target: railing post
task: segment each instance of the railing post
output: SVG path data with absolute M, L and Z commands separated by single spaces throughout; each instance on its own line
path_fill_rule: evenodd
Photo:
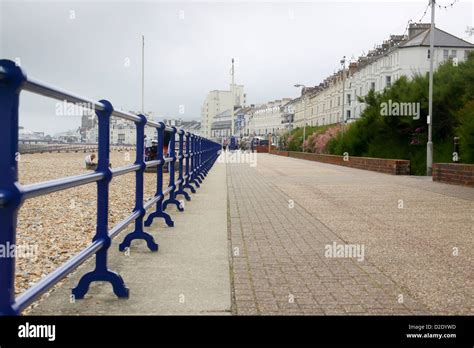
M 207 159 L 206 142 L 204 138 L 201 140 L 202 156 L 201 174 L 201 178 L 204 180 L 206 176 L 206 162 L 207 164 L 206 157 Z
M 175 196 L 179 195 L 180 194 L 184 196 L 187 201 L 190 201 L 191 199 L 190 195 L 184 190 L 185 181 L 183 172 L 184 168 L 184 165 L 185 157 L 187 161 L 188 160 L 185 153 L 184 148 L 184 137 L 185 133 L 182 129 L 178 132 L 179 140 L 179 169 L 178 180 L 179 184 L 178 189 L 175 194 Z
M 201 184 L 204 178 L 202 176 L 203 159 L 202 138 L 200 137 L 198 137 L 198 145 L 197 143 L 198 149 L 198 163 L 199 163 L 198 167 L 198 171 L 196 177 L 197 181 L 198 180 Z
M 109 158 L 110 152 L 110 118 L 113 111 L 113 107 L 111 103 L 106 100 L 102 100 L 99 102 L 105 105 L 105 109 L 101 111 L 96 111 L 99 125 L 99 150 L 98 165 L 96 171 L 104 174 L 104 178 L 97 182 L 97 223 L 96 234 L 93 240 L 95 241 L 99 240 L 103 241 L 103 245 L 96 253 L 96 266 L 94 270 L 82 276 L 77 286 L 71 291 L 76 299 L 82 299 L 87 292 L 89 288 L 90 283 L 96 281 L 106 281 L 111 283 L 115 294 L 120 298 L 128 298 L 129 294 L 129 290 L 125 285 L 123 280 L 120 275 L 112 271 L 107 268 L 107 256 L 111 243 L 111 239 L 108 232 L 109 194 L 109 184 L 112 178 L 112 173 L 109 166 L 110 162 Z
M 0 159 L 0 245 L 7 250 L 15 247 L 16 237 L 17 214 L 22 202 L 22 196 L 19 188 L 16 183 L 18 179 L 18 137 L 19 119 L 18 112 L 19 106 L 20 86 L 27 79 L 22 70 L 14 62 L 7 60 L 0 60 L 0 71 L 3 75 L 0 79 L 0 148 L 2 152 Z M 14 315 L 19 314 L 12 308 L 15 301 L 15 255 L 8 254 L 0 258 L 0 315 Z
M 191 140 L 192 134 L 188 132 L 186 132 L 186 168 L 185 183 L 184 188 L 188 188 L 190 189 L 192 193 L 196 193 L 196 189 L 191 185 L 192 177 L 192 153 Z
M 153 236 L 148 233 L 143 231 L 143 219 L 145 215 L 145 211 L 143 202 L 144 194 L 144 173 L 146 166 L 144 159 L 144 132 L 147 121 L 146 117 L 140 113 L 141 122 L 136 122 L 136 159 L 135 164 L 140 165 L 140 169 L 135 172 L 136 178 L 136 191 L 134 212 L 139 212 L 139 216 L 135 221 L 135 230 L 127 235 L 123 241 L 119 246 L 119 250 L 122 251 L 130 247 L 132 240 L 139 239 L 145 240 L 149 249 L 152 251 L 158 251 L 159 246 L 154 240 Z
M 197 136 L 193 134 L 191 138 L 192 156 L 192 170 L 191 183 L 195 184 L 198 189 L 200 187 L 200 183 L 197 179 L 198 169 L 199 169 L 198 154 L 198 149 L 197 144 L 198 140 L 198 136 Z
M 213 159 L 213 163 L 215 163 L 215 162 L 221 154 L 222 153 L 222 149 L 220 145 L 216 143 L 215 145 L 214 143 L 215 150 L 215 154 Z
M 203 175 L 206 176 L 207 176 L 208 173 L 211 165 L 213 165 L 210 163 L 211 157 L 211 152 L 212 150 L 211 143 L 206 139 L 203 140 L 204 146 L 204 162 Z
M 204 177 L 206 177 L 208 173 L 209 165 L 210 153 L 211 149 L 209 145 L 209 141 L 207 139 L 203 139 L 204 155 L 204 163 L 203 173 Z
M 157 154 L 157 158 L 160 162 L 157 167 L 157 190 L 155 195 L 158 199 L 155 212 L 150 214 L 145 221 L 144 225 L 149 226 L 151 225 L 155 217 L 160 217 L 164 219 L 166 224 L 170 227 L 174 226 L 174 223 L 169 214 L 165 213 L 163 210 L 163 202 L 164 198 L 163 191 L 163 166 L 165 165 L 165 161 L 163 153 L 164 139 L 165 130 L 166 126 L 163 122 L 160 122 L 160 127 L 157 128 L 158 136 Z
M 213 165 L 215 161 L 215 158 L 217 158 L 218 152 L 217 147 L 216 149 L 215 143 L 208 140 L 207 139 L 208 153 L 208 159 L 207 172 L 208 174 Z
M 169 187 L 172 189 L 169 193 L 169 198 L 163 202 L 163 210 L 166 210 L 168 204 L 175 204 L 179 212 L 180 211 L 184 211 L 182 204 L 176 199 L 175 192 L 176 188 L 175 179 L 175 166 L 177 157 L 175 147 L 176 136 L 177 130 L 173 125 L 171 134 L 169 150 L 169 155 L 172 160 L 170 163 L 169 176 Z

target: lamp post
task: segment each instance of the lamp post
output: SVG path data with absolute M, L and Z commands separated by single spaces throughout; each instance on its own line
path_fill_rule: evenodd
M 231 89 L 232 99 L 231 118 L 231 137 L 233 137 L 235 133 L 234 126 L 234 118 L 235 96 L 234 77 L 234 58 L 232 58 L 231 78 Z
M 426 172 L 427 176 L 432 176 L 433 150 L 432 133 L 433 111 L 433 78 L 434 50 L 434 40 L 435 22 L 434 24 L 435 16 L 435 0 L 431 0 L 431 15 L 430 38 L 430 59 L 429 82 L 429 114 L 427 119 L 428 125 L 428 131 L 427 154 L 427 165 Z
M 306 131 L 306 98 L 304 93 L 305 91 L 306 86 L 301 84 L 295 84 L 294 87 L 299 88 L 301 87 L 302 88 L 303 106 L 303 118 L 304 122 L 303 131 L 303 137 L 302 150 L 304 153 L 305 148 L 304 141 L 305 143 Z
M 341 131 L 343 136 L 344 134 L 344 103 L 345 97 L 344 99 L 345 91 L 345 61 L 346 57 L 344 55 L 340 62 L 342 67 L 342 103 L 341 101 L 342 107 L 341 105 L 342 111 L 342 115 L 341 120 L 342 124 Z
M 142 92 L 141 109 L 142 113 L 145 113 L 144 108 L 144 79 L 145 73 L 144 68 L 145 60 L 144 56 L 145 44 L 145 39 L 143 34 L 142 36 Z

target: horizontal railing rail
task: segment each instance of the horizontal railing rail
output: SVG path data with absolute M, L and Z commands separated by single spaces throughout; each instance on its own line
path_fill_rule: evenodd
M 108 268 L 108 253 L 112 239 L 134 222 L 134 230 L 126 235 L 119 247 L 121 251 L 127 250 L 134 240 L 144 240 L 151 251 L 158 251 L 158 245 L 150 234 L 143 230 L 143 225 L 150 226 L 155 218 L 163 218 L 168 226 L 174 226 L 173 218 L 164 211 L 170 205 L 175 205 L 180 212 L 184 210 L 182 202 L 176 196 L 181 195 L 187 200 L 192 200 L 185 188 L 195 193 L 220 154 L 220 145 L 214 142 L 183 130 L 150 120 L 143 115 L 114 110 L 112 104 L 106 100 L 96 101 L 55 87 L 27 77 L 21 68 L 9 60 L 0 60 L 0 245 L 15 245 L 17 234 L 16 228 L 18 211 L 25 200 L 91 183 L 97 183 L 97 221 L 95 237 L 88 246 L 17 297 L 15 295 L 15 254 L 0 258 L 0 315 L 17 315 L 39 297 L 89 258 L 95 255 L 95 269 L 83 275 L 72 292 L 75 299 L 82 299 L 88 291 L 90 283 L 96 281 L 105 281 L 111 283 L 114 293 L 120 298 L 128 298 L 129 291 L 120 275 Z M 18 181 L 18 163 L 19 103 L 21 91 L 26 91 L 65 102 L 84 105 L 95 111 L 98 119 L 98 159 L 97 168 L 94 172 L 26 185 L 21 185 Z M 110 151 L 110 117 L 117 117 L 134 122 L 136 129 L 136 158 L 134 164 L 111 169 L 109 157 Z M 132 213 L 109 230 L 108 222 L 109 206 L 109 184 L 114 177 L 135 172 L 135 205 Z M 145 127 L 154 127 L 158 141 L 156 159 L 145 161 Z M 153 198 L 144 203 L 144 173 L 146 168 L 153 168 L 156 172 L 156 192 Z M 168 165 L 169 185 L 164 189 L 163 168 Z M 168 154 L 164 153 L 165 132 L 170 136 Z M 154 206 L 154 211 L 150 213 L 144 222 L 146 211 Z

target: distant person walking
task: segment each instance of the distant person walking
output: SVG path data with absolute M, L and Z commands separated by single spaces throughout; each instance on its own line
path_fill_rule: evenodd
M 223 143 L 223 150 L 226 151 L 228 144 L 228 139 L 226 138 L 224 138 Z
M 163 155 L 164 157 L 168 157 L 169 155 L 169 151 L 171 139 L 171 134 L 172 133 L 164 131 L 163 150 Z M 170 164 L 170 162 L 168 162 L 168 164 L 163 167 L 163 171 L 165 172 L 169 172 Z
M 151 160 L 151 156 L 150 156 L 152 144 L 152 139 L 148 137 L 146 136 L 148 135 L 144 135 L 144 139 L 145 161 L 147 161 Z
M 172 133 L 164 131 L 163 149 L 163 154 L 165 157 L 170 154 L 168 152 L 171 139 L 171 134 Z

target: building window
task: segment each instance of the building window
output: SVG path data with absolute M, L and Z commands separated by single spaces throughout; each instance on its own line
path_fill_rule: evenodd
M 351 94 L 347 94 L 346 98 L 347 100 L 348 105 L 350 106 L 351 104 Z
M 427 52 L 427 59 L 430 59 L 430 49 L 428 49 Z
M 391 87 L 391 76 L 386 76 L 386 87 Z
M 346 120 L 350 119 L 351 117 L 351 111 L 350 110 L 346 110 Z
M 450 58 L 456 58 L 457 56 L 457 51 L 455 50 L 451 50 L 451 53 Z
M 449 58 L 449 50 L 445 49 L 443 51 L 443 59 L 445 60 Z
M 375 83 L 375 82 L 371 82 L 371 90 L 375 91 L 375 86 L 376 88 Z

